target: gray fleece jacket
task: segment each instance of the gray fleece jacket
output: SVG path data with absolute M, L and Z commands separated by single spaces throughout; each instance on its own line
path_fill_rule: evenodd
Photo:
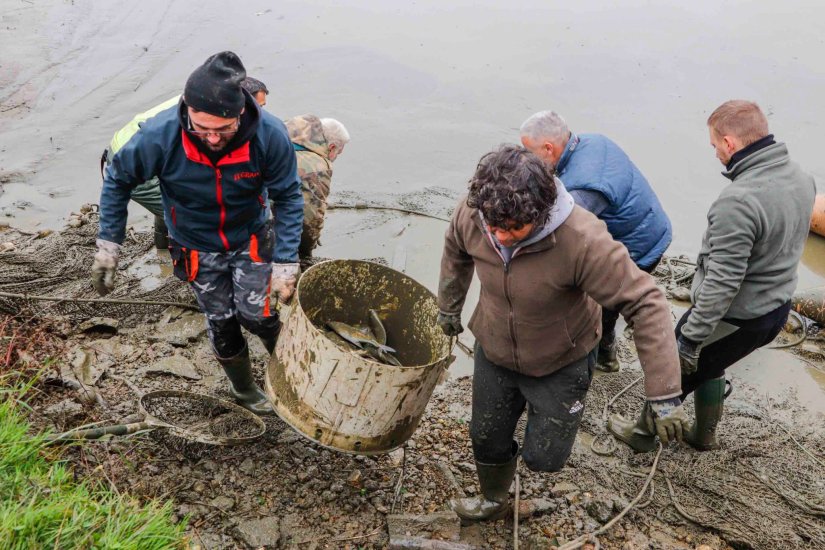
M 708 214 L 708 226 L 704 235 L 691 291 L 693 309 L 682 331 L 683 336 L 700 344 L 713 332 L 722 318 L 751 319 L 764 315 L 790 300 L 797 284 L 797 268 L 808 233 L 815 195 L 815 180 L 790 159 L 785 143 L 775 143 L 757 151 L 738 162 L 722 175 L 732 180 L 713 204 Z

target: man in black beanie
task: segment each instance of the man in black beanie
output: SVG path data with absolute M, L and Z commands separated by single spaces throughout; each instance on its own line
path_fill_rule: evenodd
M 293 149 L 283 122 L 262 111 L 251 94 L 240 86 L 247 73 L 239 57 L 230 51 L 213 55 L 188 77 L 180 103 L 149 118 L 131 139 L 115 154 L 105 172 L 100 204 L 100 228 L 92 271 L 92 285 L 102 296 L 113 290 L 119 249 L 125 234 L 127 206 L 133 187 L 156 176 L 160 183 L 165 220 L 170 233 L 170 250 L 176 276 L 189 283 L 207 320 L 208 333 L 214 352 L 230 380 L 230 391 L 244 407 L 262 415 L 273 412 L 265 395 L 253 379 L 248 347 L 240 326 L 260 337 L 269 353 L 273 353 L 280 325 L 277 314 L 270 306 L 270 294 L 275 291 L 283 302 L 293 294 L 299 270 L 298 253 L 303 217 L 303 201 Z M 271 202 L 273 217 L 265 206 Z

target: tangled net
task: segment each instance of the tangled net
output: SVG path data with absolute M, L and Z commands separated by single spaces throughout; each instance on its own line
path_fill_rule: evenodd
M 147 290 L 142 283 L 141 271 L 130 269 L 135 262 L 148 254 L 153 247 L 152 234 L 130 232 L 122 245 L 115 290 L 101 302 L 90 284 L 90 273 L 98 230 L 97 213 L 89 212 L 82 226 L 52 233 L 42 238 L 35 237 L 16 242 L 18 249 L 0 253 L 0 312 L 16 315 L 23 311 L 40 316 L 62 316 L 72 320 L 101 316 L 123 319 L 135 314 L 157 313 L 174 303 L 194 306 L 194 298 L 184 283 L 171 276 L 158 279 L 158 286 Z
M 738 398 L 727 406 L 719 430 L 721 451 L 697 452 L 684 445 L 672 446 L 663 453 L 650 495 L 640 507 L 647 508 L 646 514 L 654 513 L 661 520 L 674 525 L 690 522 L 716 532 L 735 548 L 775 549 L 780 548 L 825 548 L 825 438 L 817 425 L 803 426 L 795 424 L 788 430 L 772 408 Z M 630 497 L 638 493 L 653 459 L 653 453 L 637 455 L 624 445 L 618 443 L 609 457 L 587 452 L 574 453 L 569 463 L 573 481 L 583 488 L 597 483 L 612 492 Z M 640 371 L 627 369 L 619 373 L 603 375 L 595 379 L 588 394 L 587 411 L 580 430 L 596 438 L 595 447 L 610 447 L 611 436 L 607 434 L 602 411 L 613 397 L 639 377 Z M 610 409 L 633 419 L 639 414 L 644 398 L 642 384 L 636 384 L 620 397 Z M 746 393 L 739 387 L 737 393 Z
M 152 392 L 144 395 L 141 399 L 141 406 L 147 414 L 163 423 L 174 427 L 178 435 L 191 438 L 204 443 L 223 444 L 232 443 L 260 436 L 265 430 L 264 423 L 255 415 L 239 407 L 209 396 L 186 392 L 169 390 Z

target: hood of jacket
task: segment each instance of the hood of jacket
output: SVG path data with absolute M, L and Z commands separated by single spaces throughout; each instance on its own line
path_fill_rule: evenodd
M 323 128 L 320 120 L 316 115 L 305 114 L 286 120 L 285 123 L 289 133 L 289 137 L 293 144 L 315 153 L 321 156 L 327 161 L 329 157 L 329 145 L 323 132 Z

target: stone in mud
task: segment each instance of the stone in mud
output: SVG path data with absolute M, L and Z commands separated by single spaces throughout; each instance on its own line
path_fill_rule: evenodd
M 594 499 L 587 503 L 586 508 L 587 513 L 595 520 L 602 524 L 607 523 L 613 516 L 613 511 L 614 503 L 610 500 Z
M 284 444 L 293 443 L 303 439 L 298 433 L 290 428 L 286 428 L 278 435 L 277 442 L 280 444 Z
M 52 405 L 45 409 L 45 414 L 51 417 L 70 419 L 82 415 L 83 411 L 83 406 L 72 399 L 65 399 L 53 405 Z
M 417 537 L 455 541 L 459 540 L 461 527 L 459 518 L 453 511 L 447 511 L 422 515 L 404 514 L 395 514 L 387 516 L 387 522 L 390 539 L 395 539 L 412 536 Z
M 572 483 L 568 482 L 560 482 L 555 484 L 551 490 L 551 494 L 555 497 L 563 496 L 572 493 L 580 491 L 579 487 Z
M 266 517 L 241 521 L 236 528 L 236 536 L 247 545 L 251 548 L 277 548 L 281 537 L 280 526 L 280 517 L 276 516 L 268 516 Z
M 172 315 L 165 317 L 170 320 L 165 324 L 162 320 L 157 326 L 158 333 L 149 337 L 149 342 L 166 342 L 176 347 L 185 347 L 191 342 L 197 341 L 206 330 L 204 319 L 201 313 L 187 311 L 179 314 L 175 319 Z
M 674 287 L 670 292 L 670 297 L 674 299 L 679 301 L 690 302 L 691 298 L 689 289 L 685 287 Z
M 100 362 L 95 360 L 97 354 L 83 347 L 79 346 L 74 350 L 70 364 L 62 364 L 60 367 L 60 376 L 63 381 L 74 380 L 86 386 L 92 386 L 96 384 L 108 368 L 113 362 L 107 361 Z
M 555 511 L 558 507 L 558 504 L 552 500 L 540 498 L 533 498 L 529 499 L 524 499 L 519 501 L 519 516 L 523 518 Z
M 254 463 L 252 458 L 248 457 L 240 464 L 239 469 L 240 471 L 246 474 L 251 474 L 254 470 Z
M 388 550 L 481 550 L 481 547 L 459 542 L 438 540 L 434 540 L 421 537 L 399 537 L 395 538 L 390 538 Z
M 400 467 L 403 461 L 405 451 L 403 447 L 396 449 L 389 453 L 388 456 L 390 460 L 393 467 Z
M 282 516 L 280 523 L 280 548 L 299 548 L 297 543 L 303 540 L 302 535 L 306 536 L 306 530 L 302 525 L 302 515 L 297 513 L 293 513 Z
M 355 468 L 350 474 L 347 480 L 348 484 L 356 488 L 360 488 L 362 483 L 363 477 L 361 471 Z
M 147 374 L 169 374 L 192 380 L 200 380 L 201 376 L 197 371 L 191 361 L 180 355 L 172 355 L 174 356 L 162 358 L 153 365 L 145 368 L 141 371 Z
M 235 505 L 235 501 L 232 497 L 224 496 L 218 496 L 211 501 L 210 504 L 213 507 L 223 511 L 228 511 L 233 509 Z

